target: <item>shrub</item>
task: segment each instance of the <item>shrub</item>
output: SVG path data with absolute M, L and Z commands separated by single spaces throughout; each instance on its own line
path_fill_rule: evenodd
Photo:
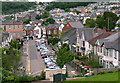
M 68 75 L 68 70 L 66 70 L 66 77 L 68 77 L 69 73 Z
M 17 81 L 22 82 L 30 82 L 34 81 L 34 77 L 26 75 L 24 76 L 19 76 L 17 79 Z
M 94 73 L 91 74 L 92 76 L 96 74 Z
M 108 72 L 105 71 L 101 71 L 97 73 L 97 75 L 101 74 L 99 75 L 104 74 Z
M 84 75 L 77 75 L 74 77 L 84 77 Z
M 6 79 L 6 81 L 14 81 L 14 76 L 12 74 L 11 76 L 7 76 Z
M 34 81 L 37 81 L 41 79 L 41 77 L 39 76 L 35 76 L 34 79 Z
M 41 81 L 42 80 L 45 80 L 45 73 L 43 69 L 40 76 Z
M 108 71 L 108 73 L 113 73 L 113 71 Z

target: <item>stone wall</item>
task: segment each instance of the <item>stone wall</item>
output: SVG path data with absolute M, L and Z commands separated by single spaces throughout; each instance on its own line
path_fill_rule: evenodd
M 48 80 L 53 81 L 53 75 L 56 74 L 61 73 L 61 69 L 45 69 L 46 75 L 46 79 L 50 79 Z M 66 68 L 63 68 L 62 70 L 62 74 L 65 74 L 66 72 Z

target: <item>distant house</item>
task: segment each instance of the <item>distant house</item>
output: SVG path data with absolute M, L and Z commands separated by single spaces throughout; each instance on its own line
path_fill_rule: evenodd
M 84 27 L 82 23 L 79 21 L 73 21 L 69 22 L 64 26 L 62 31 L 67 31 L 73 28 L 83 28 Z
M 21 39 L 22 38 L 23 28 L 23 23 L 18 21 L 12 20 L 4 20 L 6 21 L 2 21 L 2 25 L 1 25 L 3 30 L 12 34 L 13 38 L 16 38 L 14 39 L 19 38 Z
M 35 26 L 30 26 L 32 25 L 28 24 L 24 26 L 23 31 L 23 36 L 26 37 L 26 36 L 31 37 L 34 35 L 34 30 Z
M 50 24 L 46 26 L 45 27 L 46 33 L 47 35 L 58 34 L 59 32 L 59 28 L 60 24 Z
M 16 15 L 17 20 L 21 22 L 23 22 L 27 20 L 28 19 L 30 19 L 30 17 L 29 13 L 24 13 Z
M 42 34 L 42 29 L 40 27 L 36 26 L 34 29 L 34 36 L 37 36 L 37 38 L 41 38 Z

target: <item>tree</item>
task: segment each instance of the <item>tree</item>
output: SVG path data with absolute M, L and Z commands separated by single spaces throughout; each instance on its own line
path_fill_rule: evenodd
M 84 24 L 88 27 L 92 27 L 90 28 L 95 27 L 95 21 L 92 19 L 87 19 L 86 22 L 86 24 Z
M 15 73 L 18 68 L 20 65 L 20 58 L 21 54 L 20 50 L 18 50 L 10 47 L 8 48 L 2 48 L 2 67 L 7 70 L 12 71 Z
M 13 41 L 9 42 L 9 46 L 6 48 L 2 48 L 2 67 L 7 70 L 12 71 L 13 71 L 14 74 L 20 65 L 20 59 L 21 53 L 20 49 L 21 47 L 18 40 L 11 40 Z
M 92 68 L 100 68 L 102 66 L 99 62 L 99 57 L 96 55 L 89 55 L 89 57 L 85 65 L 87 65 L 91 67 Z
M 54 24 L 55 22 L 56 21 L 52 18 L 49 18 L 45 21 L 48 22 L 50 24 Z
M 57 57 L 55 64 L 56 62 L 56 66 L 57 64 L 61 69 L 61 75 L 62 73 L 62 69 L 65 64 L 73 60 L 74 54 L 74 53 L 68 50 L 68 46 L 67 48 L 65 44 L 64 46 L 61 46 L 58 50 L 57 52 L 56 50 L 56 59 Z M 62 81 L 62 80 L 61 79 L 61 81 Z
M 111 30 L 112 28 L 113 30 L 116 25 L 117 20 L 118 22 L 119 17 L 116 17 L 118 16 L 114 13 L 110 12 L 104 12 L 103 16 L 101 16 L 97 17 L 96 22 L 97 26 L 101 28 L 106 27 L 106 28 Z
M 75 9 L 74 11 L 73 9 L 74 12 L 78 14 L 81 13 L 81 12 Z
M 31 20 L 32 19 L 28 19 L 22 23 L 26 24 L 29 24 Z
M 65 12 L 70 12 L 70 10 L 71 9 L 67 8 L 66 7 Z
M 21 47 L 20 42 L 19 44 L 19 40 L 11 40 L 11 42 L 9 42 L 10 48 L 18 49 L 18 51 Z
M 35 17 L 37 20 L 41 19 L 41 17 L 42 16 L 38 15 Z

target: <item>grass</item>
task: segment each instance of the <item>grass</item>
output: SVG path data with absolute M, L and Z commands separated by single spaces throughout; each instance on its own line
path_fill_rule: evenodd
M 118 72 L 113 72 L 115 73 L 110 73 L 99 75 L 97 75 L 89 77 L 79 79 L 67 80 L 67 82 L 74 81 L 118 81 Z

